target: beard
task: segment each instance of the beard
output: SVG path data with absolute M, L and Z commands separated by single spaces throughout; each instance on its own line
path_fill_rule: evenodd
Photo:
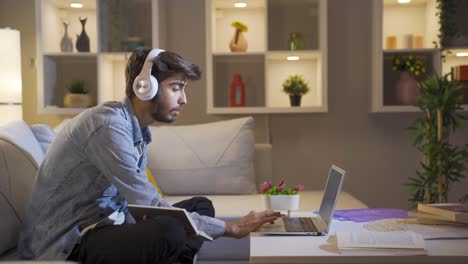
M 176 120 L 176 116 L 172 114 L 172 111 L 180 111 L 182 107 L 178 107 L 171 109 L 166 104 L 161 101 L 159 96 L 156 96 L 154 100 L 153 99 L 154 105 L 155 105 L 154 110 L 151 115 L 153 119 L 154 120 L 160 122 L 167 123 L 171 123 L 175 121 Z

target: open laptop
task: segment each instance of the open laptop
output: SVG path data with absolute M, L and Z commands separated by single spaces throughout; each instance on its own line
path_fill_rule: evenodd
M 335 165 L 332 165 L 329 172 L 327 181 L 320 207 L 318 215 L 310 217 L 287 217 L 285 216 L 278 220 L 273 224 L 266 224 L 257 231 L 268 235 L 307 235 L 318 236 L 327 234 L 329 230 L 336 204 L 343 182 L 345 171 Z

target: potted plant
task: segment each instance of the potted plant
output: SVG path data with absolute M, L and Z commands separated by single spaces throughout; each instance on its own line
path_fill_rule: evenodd
M 292 188 L 286 187 L 285 180 L 283 177 L 278 185 L 273 185 L 272 181 L 266 181 L 261 184 L 260 190 L 263 195 L 265 203 L 266 208 L 274 210 L 297 210 L 299 207 L 299 202 L 300 198 L 298 193 L 304 189 L 304 186 L 301 184 L 297 184 Z
M 240 21 L 232 21 L 231 26 L 235 28 L 235 32 L 229 44 L 230 50 L 234 52 L 244 52 L 248 49 L 248 44 L 243 33 L 248 31 L 248 26 L 244 23 Z
M 411 177 L 408 184 L 411 195 L 410 201 L 414 207 L 417 202 L 432 203 L 436 202 L 441 203 L 448 201 L 448 195 L 451 184 L 465 178 L 467 169 L 466 165 L 468 161 L 468 144 L 461 146 L 455 145 L 449 141 L 450 134 L 455 132 L 456 129 L 461 127 L 462 123 L 466 118 L 456 111 L 462 110 L 463 96 L 463 86 L 457 81 L 449 79 L 450 74 L 443 76 L 433 75 L 420 82 L 421 91 L 418 96 L 417 105 L 422 111 L 424 115 L 416 119 L 409 128 L 411 134 L 415 139 L 414 144 L 424 157 L 416 177 Z M 462 199 L 467 199 L 467 195 Z
M 403 55 L 394 55 L 392 61 L 392 70 L 400 72 L 399 78 L 396 83 L 395 88 L 395 96 L 398 104 L 403 105 L 416 105 L 417 101 L 417 95 L 419 92 L 419 87 L 417 81 L 415 77 L 417 77 L 426 72 L 426 67 L 425 62 L 423 58 L 418 58 L 411 54 L 405 56 Z
M 300 75 L 291 75 L 283 82 L 282 87 L 282 91 L 289 95 L 290 101 L 291 106 L 300 106 L 301 101 L 301 97 L 309 91 L 309 88 L 303 77 Z
M 457 23 L 457 19 L 461 16 L 457 13 L 459 2 L 458 0 L 437 0 L 437 7 L 438 11 L 436 14 L 439 20 L 439 32 L 438 36 L 440 45 L 442 49 L 453 47 L 460 47 L 468 45 L 468 40 L 467 36 L 463 35 Z M 434 41 L 435 47 L 438 48 L 438 43 Z M 443 54 L 443 59 L 445 59 L 445 54 Z M 450 51 L 447 52 L 450 53 Z
M 64 104 L 66 107 L 77 108 L 84 108 L 92 106 L 93 102 L 92 103 L 92 98 L 89 94 L 88 96 L 88 91 L 85 87 L 84 82 L 83 80 L 72 80 L 69 87 L 69 92 L 65 95 L 64 100 Z

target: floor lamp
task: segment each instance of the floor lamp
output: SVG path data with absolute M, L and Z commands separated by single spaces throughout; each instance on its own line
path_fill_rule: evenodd
M 7 28 L 2 28 L 0 31 L 0 108 L 0 125 L 1 125 L 14 120 L 22 120 L 22 87 L 21 64 L 21 56 L 20 35 L 20 31 Z

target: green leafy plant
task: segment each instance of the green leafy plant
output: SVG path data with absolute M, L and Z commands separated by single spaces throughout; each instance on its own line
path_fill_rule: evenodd
M 282 91 L 290 95 L 302 95 L 306 94 L 309 90 L 308 84 L 305 82 L 304 78 L 300 75 L 291 75 L 283 82 L 282 87 Z
M 298 192 L 303 190 L 304 189 L 304 185 L 300 184 L 295 185 L 293 188 L 286 187 L 285 180 L 283 177 L 278 185 L 273 185 L 272 181 L 269 180 L 264 182 L 261 184 L 260 189 L 261 193 L 267 195 L 294 195 L 298 194 Z
M 414 76 L 418 76 L 422 73 L 426 73 L 426 68 L 425 61 L 422 59 L 418 59 L 414 57 L 414 55 L 403 56 L 395 55 L 393 57 L 392 71 L 407 71 L 414 75 Z
M 438 202 L 440 203 L 448 201 L 448 195 L 451 184 L 465 178 L 467 169 L 466 166 L 468 162 L 468 144 L 461 146 L 453 145 L 449 140 L 450 134 L 455 132 L 456 129 L 461 127 L 463 121 L 467 119 L 457 111 L 462 110 L 463 96 L 463 85 L 456 81 L 449 78 L 450 74 L 442 76 L 434 75 L 427 78 L 420 82 L 420 93 L 418 96 L 417 106 L 423 111 L 424 115 L 416 119 L 409 128 L 410 133 L 414 138 L 414 144 L 424 157 L 420 163 L 422 168 L 416 172 L 416 176 L 409 179 L 408 187 L 411 194 L 410 201 L 414 207 L 418 202 L 431 203 Z
M 69 91 L 70 93 L 75 94 L 87 94 L 88 92 L 89 91 L 85 88 L 84 81 L 82 80 L 72 80 L 70 84 Z
M 231 22 L 231 26 L 233 27 L 238 31 L 243 32 L 247 32 L 248 30 L 248 26 L 244 23 L 240 21 L 236 21 L 238 20 Z
M 453 37 L 458 37 L 461 35 L 456 22 L 457 4 L 458 0 L 437 0 L 437 6 L 436 6 L 438 10 L 436 14 L 439 20 L 439 31 L 438 36 L 441 47 L 444 48 L 447 46 L 447 39 Z M 438 48 L 438 43 L 434 40 L 435 47 Z

